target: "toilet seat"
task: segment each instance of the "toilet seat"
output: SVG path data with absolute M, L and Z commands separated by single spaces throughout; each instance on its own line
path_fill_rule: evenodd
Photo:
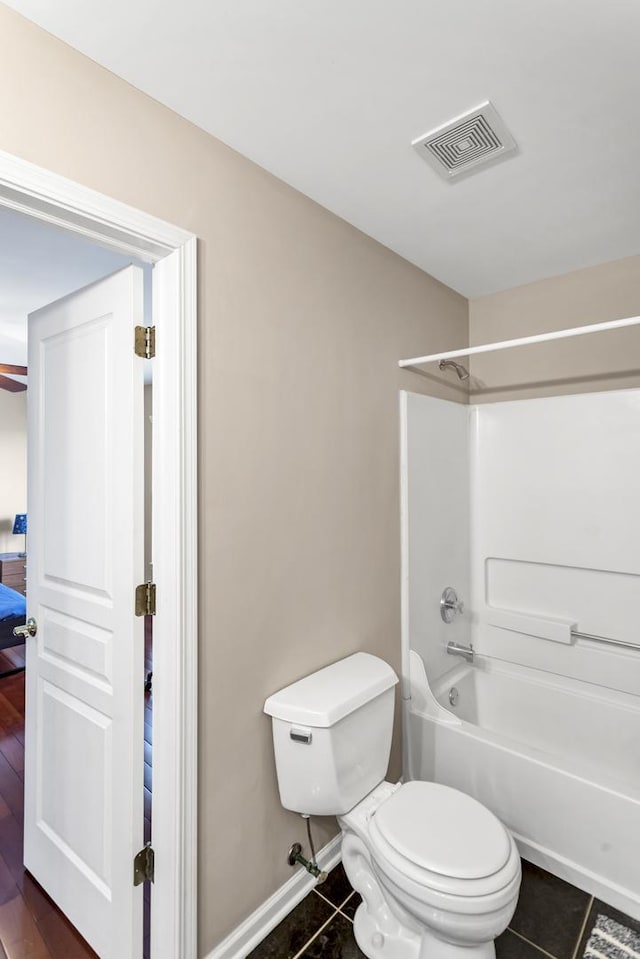
M 410 782 L 402 785 L 376 812 L 375 819 L 378 832 L 394 850 L 414 864 L 441 875 L 461 879 L 482 879 L 499 871 L 506 863 L 510 853 L 509 837 L 501 822 L 485 807 L 469 795 L 441 784 L 429 782 Z
M 383 874 L 410 895 L 437 902 L 443 899 L 466 900 L 466 910 L 475 912 L 475 905 L 486 909 L 487 899 L 499 901 L 511 895 L 514 882 L 519 882 L 520 870 L 519 856 L 513 840 L 500 821 L 485 807 L 470 796 L 440 784 L 425 782 L 410 782 L 399 787 L 378 806 L 368 822 L 369 846 L 374 861 Z

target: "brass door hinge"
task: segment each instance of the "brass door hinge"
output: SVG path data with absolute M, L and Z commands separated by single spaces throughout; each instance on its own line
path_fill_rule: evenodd
M 135 332 L 134 349 L 136 355 L 148 359 L 155 357 L 156 349 L 155 338 L 155 327 L 149 327 L 135 326 Z
M 156 583 L 147 582 L 137 586 L 135 593 L 135 612 L 136 616 L 151 616 L 156 615 Z
M 134 857 L 133 868 L 133 881 L 135 887 L 147 881 L 154 882 L 155 861 L 155 856 L 154 851 L 150 843 L 146 843 L 142 850 Z

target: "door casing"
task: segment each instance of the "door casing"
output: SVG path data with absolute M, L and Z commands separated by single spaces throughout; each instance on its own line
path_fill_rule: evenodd
M 154 394 L 153 436 L 154 576 L 158 591 L 158 613 L 154 622 L 154 730 L 153 843 L 156 854 L 155 879 L 152 895 L 152 959 L 197 959 L 197 402 L 197 306 L 196 237 L 182 229 L 9 154 L 0 152 L 0 205 L 60 226 L 154 265 L 153 312 L 157 343 L 153 382 Z

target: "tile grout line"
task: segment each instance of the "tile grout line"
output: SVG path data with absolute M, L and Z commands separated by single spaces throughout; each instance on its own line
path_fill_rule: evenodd
M 592 895 L 587 906 L 584 919 L 578 936 L 575 948 L 572 954 L 572 959 L 577 959 L 578 952 L 591 912 L 595 899 L 596 898 Z
M 550 959 L 559 959 L 551 953 L 547 951 L 540 946 L 517 931 L 511 927 L 508 927 L 508 931 L 515 935 L 520 939 L 537 950 Z
M 345 913 L 340 910 L 338 910 L 340 916 L 344 918 L 353 925 L 353 919 Z
M 355 889 L 350 894 L 344 901 L 339 908 L 339 913 L 353 925 L 353 919 L 349 916 L 346 913 L 342 912 L 343 907 L 350 901 L 355 894 Z
M 335 910 L 330 916 L 317 930 L 303 946 L 294 956 L 293 959 L 300 959 L 306 950 L 311 944 L 329 924 L 335 917 L 339 911 L 337 908 L 333 907 Z
M 316 888 L 312 890 L 326 903 L 334 909 L 337 910 L 339 907 L 325 896 Z
M 343 917 L 353 924 L 353 919 L 343 911 L 343 907 L 350 901 L 355 894 L 355 890 L 352 890 L 350 894 L 337 906 L 325 896 L 316 888 L 314 891 L 318 894 L 321 899 L 333 908 Z
M 315 887 L 313 891 L 317 893 L 320 898 L 334 909 L 340 911 L 345 904 L 351 899 L 355 892 L 353 889 L 348 895 L 348 896 L 337 905 L 332 901 L 325 896 Z

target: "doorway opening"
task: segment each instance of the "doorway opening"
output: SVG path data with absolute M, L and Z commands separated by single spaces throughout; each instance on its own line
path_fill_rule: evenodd
M 154 327 L 162 345 L 154 360 L 154 578 L 158 593 L 158 612 L 154 624 L 153 691 L 153 765 L 155 877 L 152 896 L 151 947 L 153 959 L 196 959 L 197 953 L 197 513 L 197 362 L 196 239 L 193 234 L 11 155 L 0 152 L 0 205 L 97 241 L 109 249 L 153 263 Z M 137 943 L 114 952 L 112 943 L 100 959 L 137 957 Z M 131 881 L 130 862 L 126 860 L 126 888 Z
M 25 671 L 37 668 L 34 638 L 24 635 L 28 601 L 29 570 L 27 480 L 28 471 L 26 402 L 28 394 L 27 346 L 28 315 L 134 263 L 144 276 L 144 316 L 140 320 L 151 327 L 152 303 L 151 265 L 39 220 L 0 206 L 0 285 L 4 293 L 0 305 L 0 364 L 4 372 L 0 380 L 0 448 L 11 469 L 5 470 L 0 490 L 0 778 L 0 957 L 35 953 L 42 959 L 92 959 L 97 955 L 55 901 L 57 891 L 42 878 L 52 897 L 23 866 L 25 753 L 25 717 L 32 728 L 26 747 L 36 751 L 35 739 L 42 736 L 41 692 L 33 683 L 25 704 Z M 144 809 L 144 840 L 151 843 L 152 755 L 152 616 L 144 617 L 144 673 L 139 676 L 140 695 L 144 697 L 144 755 L 140 752 L 144 798 L 139 807 Z M 144 579 L 150 581 L 152 568 L 151 537 L 151 477 L 152 363 L 145 360 L 144 413 L 145 474 L 144 543 Z M 151 895 L 149 880 L 144 885 L 144 918 L 137 956 L 150 959 Z M 30 775 L 44 766 L 31 757 Z M 75 809 L 75 813 L 92 820 L 92 810 Z M 65 650 L 49 648 L 47 653 L 65 658 Z M 77 755 L 76 763 L 89 765 L 90 756 Z M 41 788 L 32 781 L 28 788 L 39 795 Z M 81 750 L 85 744 L 76 742 L 68 748 Z M 57 786 L 55 781 L 46 783 L 49 792 Z M 57 697 L 63 692 L 54 684 Z M 40 546 L 31 539 L 31 548 Z

